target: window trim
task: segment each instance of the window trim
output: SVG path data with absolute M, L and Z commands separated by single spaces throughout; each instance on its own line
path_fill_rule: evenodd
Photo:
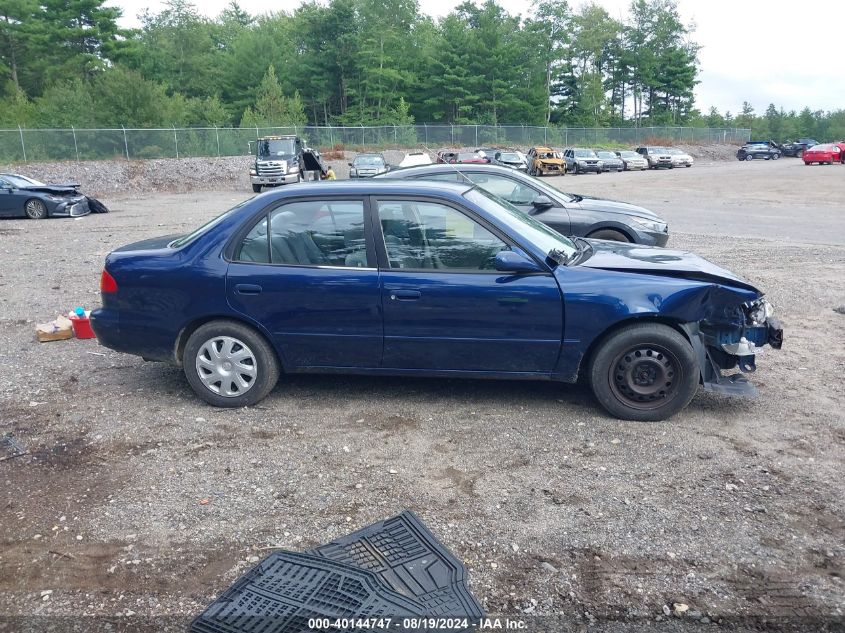
M 251 215 L 233 235 L 226 244 L 222 252 L 222 258 L 230 264 L 237 264 L 294 268 L 370 271 L 378 270 L 376 251 L 373 235 L 369 196 L 347 195 L 322 195 L 300 196 L 273 201 Z M 248 234 L 264 216 L 268 223 L 268 257 L 270 248 L 269 236 L 270 214 L 289 204 L 308 202 L 361 202 L 363 211 L 364 232 L 367 260 L 367 267 L 353 267 L 332 265 L 292 264 L 265 262 L 251 262 L 235 259 L 235 252 Z

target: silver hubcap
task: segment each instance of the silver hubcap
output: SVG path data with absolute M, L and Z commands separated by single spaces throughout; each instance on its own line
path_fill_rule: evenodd
M 255 383 L 257 376 L 257 364 L 255 356 L 249 347 L 236 338 L 225 336 L 211 338 L 203 344 L 196 357 L 196 369 L 200 378 L 207 388 L 214 393 L 226 397 L 235 397 L 246 393 Z
M 44 213 L 44 207 L 35 200 L 31 200 L 26 203 L 26 210 L 28 215 L 32 218 L 40 218 Z

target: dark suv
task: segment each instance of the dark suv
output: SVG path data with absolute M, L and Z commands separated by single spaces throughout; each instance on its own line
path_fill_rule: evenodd
M 796 141 L 792 142 L 788 142 L 782 145 L 782 152 L 784 156 L 799 157 L 799 158 L 803 156 L 804 150 L 819 144 L 817 140 L 809 138 L 800 138 Z
M 779 148 L 770 142 L 748 142 L 737 151 L 736 156 L 738 160 L 743 161 L 758 159 L 773 160 L 779 159 L 782 153 Z

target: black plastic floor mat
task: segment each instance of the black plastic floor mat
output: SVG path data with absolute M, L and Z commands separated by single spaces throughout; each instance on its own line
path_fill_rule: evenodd
M 398 618 L 420 616 L 426 611 L 417 601 L 394 592 L 374 573 L 319 556 L 281 551 L 270 555 L 241 578 L 192 622 L 190 630 L 195 633 L 304 633 L 315 629 L 308 624 L 310 618 L 338 618 L 347 619 L 391 617 Z
M 372 525 L 309 552 L 317 555 L 374 572 L 398 593 L 411 597 L 422 604 L 426 617 L 465 617 L 475 620 L 484 617 L 483 610 L 466 585 L 467 572 L 463 564 L 445 548 L 411 511 L 404 511 L 399 515 Z

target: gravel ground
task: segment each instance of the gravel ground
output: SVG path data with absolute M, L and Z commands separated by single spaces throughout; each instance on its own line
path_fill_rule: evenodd
M 489 612 L 523 619 L 533 630 L 695 631 L 708 620 L 726 630 L 843 630 L 845 535 L 845 383 L 845 316 L 831 309 L 845 303 L 845 221 L 840 208 L 845 167 L 805 169 L 785 200 L 771 193 L 797 173 L 798 161 L 776 163 L 722 163 L 692 170 L 549 179 L 562 188 L 643 202 L 669 200 L 672 247 L 691 249 L 747 277 L 767 291 L 787 331 L 784 348 L 758 357 L 757 400 L 729 399 L 700 391 L 689 407 L 668 423 L 630 423 L 607 418 L 584 388 L 545 383 L 312 376 L 288 377 L 260 406 L 241 410 L 212 410 L 192 395 L 180 370 L 99 348 L 94 340 L 36 343 L 34 325 L 76 305 L 96 306 L 99 273 L 106 252 L 129 241 L 191 229 L 249 194 L 231 191 L 103 197 L 113 213 L 72 220 L 0 221 L 0 319 L 5 371 L 0 374 L 1 431 L 14 433 L 30 454 L 0 462 L 0 615 L 111 616 L 145 630 L 165 630 L 168 616 L 181 626 L 273 547 L 302 550 L 410 507 L 469 568 L 471 588 Z M 781 227 L 770 232 L 701 226 L 700 191 L 718 192 L 714 214 L 733 208 L 747 226 Z M 811 218 L 821 210 L 829 223 L 813 244 L 790 234 L 795 217 Z M 690 607 L 681 619 L 671 614 L 674 602 Z
M 234 157 L 103 161 L 14 164 L 0 165 L 0 173 L 19 173 L 41 181 L 54 183 L 79 182 L 81 191 L 93 196 L 116 196 L 130 194 L 168 192 L 250 190 L 249 171 L 252 161 L 251 156 L 232 156 Z M 712 145 L 679 145 L 698 160 L 715 161 L 735 159 L 736 146 L 716 144 Z M 349 164 L 357 154 L 348 150 L 342 160 L 325 161 L 334 168 L 338 178 L 348 178 Z M 404 151 L 386 149 L 383 153 L 389 164 L 398 164 L 404 156 Z M 437 148 L 429 148 L 432 159 Z M 470 151 L 475 148 L 455 148 L 461 151 Z

